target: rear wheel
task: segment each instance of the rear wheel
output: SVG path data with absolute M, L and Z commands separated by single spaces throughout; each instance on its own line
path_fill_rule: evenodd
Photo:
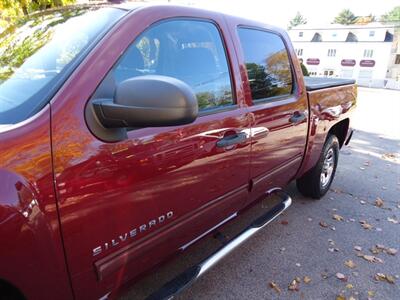
M 304 195 L 315 199 L 319 199 L 325 195 L 329 189 L 335 175 L 336 169 L 338 163 L 339 151 L 339 143 L 337 137 L 333 135 L 329 135 L 326 141 L 322 150 L 321 155 L 316 165 L 310 170 L 301 177 L 302 178 L 297 179 L 296 184 L 299 191 Z

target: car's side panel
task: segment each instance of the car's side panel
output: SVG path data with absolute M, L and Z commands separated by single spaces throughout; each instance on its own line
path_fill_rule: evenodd
M 69 299 L 73 298 L 68 276 L 61 238 L 53 180 L 50 134 L 50 109 L 48 105 L 37 115 L 0 134 L 1 143 L 0 172 L 1 189 L 0 194 L 0 278 L 10 283 L 20 290 L 27 299 Z
M 335 87 L 307 92 L 310 108 L 310 117 L 309 134 L 306 154 L 305 154 L 301 168 L 296 176 L 299 177 L 308 171 L 317 163 L 327 136 L 332 127 L 336 124 L 345 120 L 350 121 L 350 116 L 356 106 L 357 90 L 356 85 L 345 85 L 347 86 Z M 344 133 L 344 137 L 348 135 L 348 133 Z
M 250 143 L 246 142 L 227 150 L 215 148 L 216 140 L 231 129 L 246 130 L 251 124 L 240 91 L 241 83 L 233 76 L 233 85 L 237 106 L 230 110 L 201 116 L 192 124 L 180 127 L 146 128 L 129 132 L 127 140 L 117 143 L 105 143 L 94 137 L 87 127 L 84 117 L 85 104 L 106 74 L 124 51 L 141 32 L 157 21 L 173 17 L 211 19 L 219 25 L 222 33 L 226 30 L 219 14 L 213 14 L 203 11 L 173 7 L 150 7 L 136 11 L 122 23 L 116 26 L 89 56 L 52 101 L 52 130 L 55 176 L 64 241 L 75 294 L 78 299 L 92 299 L 102 297 L 150 268 L 245 205 L 248 187 Z M 168 214 L 173 210 L 172 216 L 155 225 L 152 221 Z M 102 252 L 93 256 L 92 249 L 102 245 Z M 227 55 L 230 59 L 231 42 L 226 38 Z M 238 72 L 237 64 L 231 63 L 232 73 Z M 228 194 L 220 195 L 227 187 L 232 190 Z M 132 229 L 136 229 L 135 237 L 129 238 Z M 141 231 L 140 226 L 146 224 L 148 229 Z M 233 175 L 234 168 L 242 173 Z

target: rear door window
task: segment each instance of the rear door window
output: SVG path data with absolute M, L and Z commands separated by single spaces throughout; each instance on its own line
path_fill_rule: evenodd
M 293 82 L 291 68 L 288 53 L 282 38 L 278 35 L 271 32 L 254 29 L 244 28 L 238 28 L 238 32 L 244 55 L 248 78 L 251 90 L 253 101 L 257 101 L 272 100 L 276 97 L 282 97 L 290 95 L 293 89 Z
M 114 87 L 126 79 L 138 76 L 151 75 L 161 75 L 173 77 L 182 80 L 192 88 L 196 94 L 200 110 L 206 110 L 228 106 L 233 104 L 231 81 L 226 54 L 219 31 L 213 23 L 207 21 L 191 20 L 168 20 L 155 24 L 139 36 L 136 40 L 127 50 L 115 66 L 109 75 L 113 79 L 104 81 L 114 82 Z M 113 96 L 111 95 L 97 94 L 96 97 Z M 111 93 L 109 91 L 100 89 L 100 93 Z

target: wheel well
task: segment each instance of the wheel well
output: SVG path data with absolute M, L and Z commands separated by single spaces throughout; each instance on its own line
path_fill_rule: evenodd
M 345 119 L 332 126 L 333 127 L 329 130 L 329 134 L 333 134 L 334 135 L 338 138 L 339 142 L 340 148 L 342 147 L 344 143 L 348 132 L 349 126 L 349 119 Z
M 11 284 L 1 279 L 0 280 L 0 300 L 4 300 L 2 299 L 9 300 L 25 300 L 25 298 L 18 288 L 17 288 Z

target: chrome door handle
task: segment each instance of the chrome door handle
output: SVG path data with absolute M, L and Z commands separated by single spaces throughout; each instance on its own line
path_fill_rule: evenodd
M 235 134 L 226 136 L 222 138 L 216 143 L 217 147 L 221 148 L 225 148 L 231 146 L 242 143 L 243 142 L 247 139 L 247 134 L 243 132 L 242 132 Z

